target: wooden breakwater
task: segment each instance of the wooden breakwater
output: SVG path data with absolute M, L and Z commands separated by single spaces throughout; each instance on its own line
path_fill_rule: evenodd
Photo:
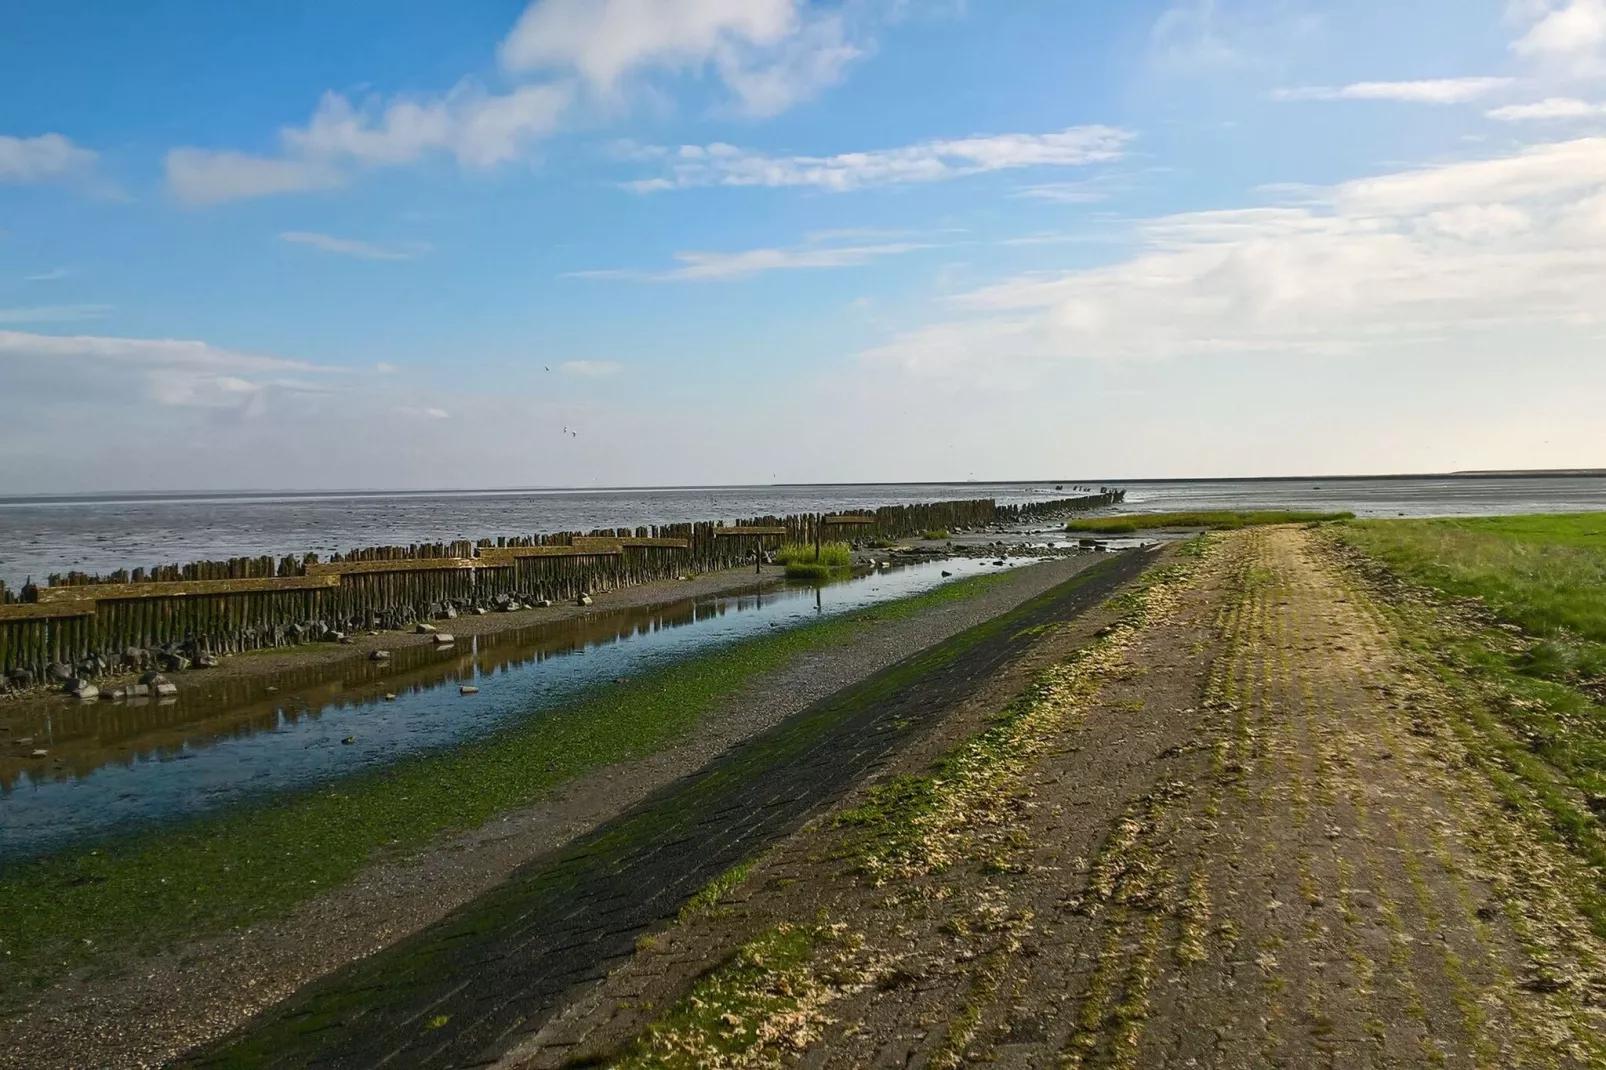
M 784 542 L 809 543 L 822 538 L 896 539 L 939 528 L 962 529 L 1093 507 L 1085 497 L 1029 506 L 1001 506 L 987 499 L 890 506 L 867 512 L 755 517 L 732 525 L 705 522 L 363 549 L 321 560 L 318 555 L 248 558 L 143 568 L 97 576 L 75 573 L 51 576 L 43 587 L 30 584 L 15 596 L 0 586 L 0 670 L 9 686 L 25 686 L 71 676 L 91 677 L 118 670 L 159 667 L 166 661 L 333 639 L 350 632 L 394 629 L 459 613 L 575 599 L 582 595 L 741 565 Z

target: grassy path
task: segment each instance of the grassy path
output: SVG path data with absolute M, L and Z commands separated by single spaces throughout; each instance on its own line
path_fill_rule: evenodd
M 582 1009 L 524 1047 L 508 1065 L 547 1067 L 578 1058 L 627 1067 L 774 1065 L 1080 1067 L 1606 1067 L 1606 944 L 1597 933 L 1593 818 L 1571 832 L 1556 810 L 1569 782 L 1528 745 L 1518 762 L 1488 683 L 1444 657 L 1437 605 L 1401 597 L 1322 531 L 1282 526 L 1213 536 L 1206 554 L 1156 574 L 1139 594 L 1109 607 L 1106 627 L 1065 645 L 1015 703 L 996 708 L 935 767 L 912 768 L 766 857 L 713 910 L 670 927 Z M 668 1010 L 620 1011 L 614 991 Z

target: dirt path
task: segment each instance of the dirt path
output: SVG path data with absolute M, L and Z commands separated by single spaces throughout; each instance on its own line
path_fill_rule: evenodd
M 1016 701 L 958 716 L 947 758 L 936 772 L 916 747 L 878 784 L 773 850 L 711 908 L 667 928 L 504 1060 L 507 1065 L 950 1067 L 976 1062 L 1003 1067 L 1565 1067 L 1606 1065 L 1606 947 L 1577 905 L 1599 878 L 1542 831 L 1505 779 L 1465 745 L 1468 719 L 1439 681 L 1442 667 L 1406 653 L 1396 616 L 1310 531 L 1288 527 L 1220 537 L 1207 555 L 1163 574 L 1092 643 L 1061 654 Z

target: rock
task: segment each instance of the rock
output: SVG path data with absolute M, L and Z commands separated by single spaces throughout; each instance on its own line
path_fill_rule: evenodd
M 125 667 L 131 669 L 142 668 L 149 662 L 149 655 L 145 650 L 130 645 L 122 651 L 122 660 Z
M 386 650 L 375 650 L 370 653 L 369 657 L 371 661 L 382 661 L 389 660 L 392 656 L 390 651 Z
M 87 680 L 76 678 L 69 681 L 66 690 L 68 694 L 85 701 L 98 699 L 100 694 L 98 687 Z
M 267 686 L 265 689 L 266 693 L 272 694 L 278 692 L 279 688 L 275 686 Z
M 453 620 L 457 618 L 458 614 L 454 607 L 447 605 L 437 615 L 437 619 Z
M 167 672 L 178 672 L 186 670 L 190 667 L 190 660 L 179 654 L 171 653 L 163 656 L 160 660 L 161 667 Z
M 179 691 L 176 685 L 169 682 L 163 682 L 153 686 L 152 691 L 155 696 L 160 697 L 169 697 L 176 696 Z
M 152 685 L 141 683 L 130 685 L 125 690 L 126 695 L 131 698 L 138 697 L 149 697 L 151 693 Z
M 347 635 L 338 632 L 336 642 L 343 645 L 355 645 L 355 639 Z
M 538 601 L 537 605 L 542 608 L 549 608 L 554 605 L 553 600 L 544 598 Z
M 45 758 L 48 754 L 48 750 L 43 748 L 39 748 L 32 750 L 31 757 L 36 758 Z
M 395 693 L 386 693 L 384 696 L 384 700 L 388 702 L 391 701 L 395 701 L 397 697 Z
M 33 675 L 28 669 L 16 668 L 9 671 L 6 675 L 13 686 L 19 689 L 24 689 L 33 685 Z
M 487 610 L 483 607 L 476 607 L 473 611 L 474 615 L 480 616 L 487 615 Z
M 342 738 L 341 743 L 344 745 L 353 745 L 356 741 L 354 735 Z
M 46 670 L 46 677 L 50 680 L 63 683 L 75 676 L 71 667 L 61 663 L 50 663 Z
M 433 642 L 438 645 L 443 645 L 455 643 L 455 636 L 445 633 L 437 633 L 433 638 Z
M 121 688 L 115 688 L 106 691 L 102 691 L 100 696 L 102 700 L 120 701 L 126 699 L 128 695 L 127 689 Z
M 138 678 L 139 683 L 145 685 L 154 685 L 168 682 L 166 677 L 155 671 L 147 671 Z
M 593 605 L 593 600 L 589 594 L 583 594 L 579 596 L 576 604 L 583 607 Z
M 461 685 L 459 690 L 461 695 L 471 695 L 476 694 L 480 691 L 478 687 L 470 685 Z
M 942 571 L 941 574 L 942 577 L 947 578 L 952 576 L 952 573 L 947 571 Z
M 219 660 L 216 656 L 209 653 L 202 653 L 195 659 L 194 668 L 201 669 L 216 668 L 219 664 Z
M 420 622 L 416 624 L 414 630 L 416 634 L 431 634 L 437 631 L 436 627 L 427 623 Z

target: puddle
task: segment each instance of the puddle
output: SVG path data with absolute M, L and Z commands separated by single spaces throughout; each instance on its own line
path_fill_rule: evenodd
M 610 611 L 459 640 L 454 649 L 419 646 L 396 650 L 391 662 L 291 670 L 265 677 L 206 680 L 204 673 L 185 674 L 179 698 L 162 704 L 49 702 L 8 710 L 10 739 L 33 736 L 26 746 L 0 740 L 0 857 L 28 857 L 89 835 L 197 814 L 253 795 L 305 787 L 479 736 L 520 717 L 544 715 L 587 687 L 634 674 L 720 644 L 916 594 L 964 576 L 1001 570 L 989 561 L 950 559 L 881 570 L 819 588 L 775 583 L 719 596 Z M 459 695 L 464 683 L 479 688 L 478 695 Z M 46 759 L 28 757 L 33 748 L 49 749 Z M 1030 559 L 1011 559 L 1005 568 L 1031 563 Z

